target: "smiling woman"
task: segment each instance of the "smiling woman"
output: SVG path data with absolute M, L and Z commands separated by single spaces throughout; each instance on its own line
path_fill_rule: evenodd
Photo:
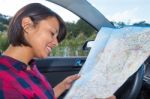
M 95 35 L 96 35 L 95 32 L 96 32 L 95 29 L 84 21 L 80 19 L 81 20 L 77 20 L 80 18 L 76 15 L 74 14 L 60 6 L 48 1 L 42 0 L 36 1 L 38 0 L 27 0 L 23 1 L 17 0 L 14 1 L 7 0 L 0 3 L 0 13 L 4 14 L 5 15 L 9 15 L 5 18 L 7 19 L 12 17 L 16 11 L 17 10 L 24 5 L 29 3 L 32 2 L 40 2 L 44 5 L 58 13 L 66 22 L 65 23 L 67 28 L 67 32 L 68 32 L 65 40 L 59 44 L 59 46 L 54 48 L 52 51 L 53 52 L 49 55 L 54 56 L 87 56 L 88 51 L 84 51 L 82 50 L 82 46 L 85 41 L 85 40 L 94 39 Z M 2 45 L 2 47 L 0 47 L 0 50 L 1 48 L 3 52 L 7 47 L 4 46 L 4 49 Z M 17 5 L 13 4 L 15 3 L 15 1 L 17 2 Z M 8 9 L 8 3 L 9 5 L 10 3 L 9 7 Z M 2 7 L 1 5 L 2 3 Z M 7 25 L 8 27 L 8 24 Z M 8 44 L 7 45 L 8 47 Z
M 56 13 L 41 4 L 37 3 L 33 3 L 25 6 L 17 12 L 13 18 L 11 20 L 8 30 L 8 39 L 10 44 L 6 51 L 4 51 L 0 57 L 0 98 L 3 99 L 25 99 L 23 98 L 30 99 L 54 99 L 59 97 L 66 89 L 70 88 L 71 85 L 73 81 L 79 78 L 79 76 L 78 75 L 74 75 L 70 76 L 64 80 L 53 89 L 49 83 L 41 73 L 39 72 L 35 62 L 33 58 L 44 58 L 48 57 L 49 53 L 51 53 L 52 48 L 58 45 L 58 43 L 62 41 L 64 38 L 66 34 L 66 30 L 64 22 Z

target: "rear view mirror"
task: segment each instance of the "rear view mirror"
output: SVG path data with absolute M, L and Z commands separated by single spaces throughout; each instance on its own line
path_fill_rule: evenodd
M 90 41 L 86 41 L 83 46 L 82 49 L 84 50 L 88 50 L 93 46 L 94 40 L 88 40 Z

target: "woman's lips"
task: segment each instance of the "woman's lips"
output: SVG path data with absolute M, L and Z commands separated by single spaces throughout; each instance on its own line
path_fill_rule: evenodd
M 51 47 L 47 47 L 48 53 L 52 52 L 51 51 Z

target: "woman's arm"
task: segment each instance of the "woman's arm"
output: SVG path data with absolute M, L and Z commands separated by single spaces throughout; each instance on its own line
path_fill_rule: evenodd
M 74 74 L 76 75 L 72 75 L 68 77 L 61 82 L 55 87 L 54 88 L 54 92 L 57 99 L 64 91 L 65 91 L 71 87 L 72 83 L 80 77 L 78 74 Z

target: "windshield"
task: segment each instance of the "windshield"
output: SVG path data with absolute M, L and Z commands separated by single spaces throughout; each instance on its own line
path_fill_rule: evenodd
M 150 23 L 150 17 L 149 17 L 150 15 L 149 10 L 150 8 L 149 3 L 150 5 L 150 0 L 86 0 L 89 2 L 99 10 L 109 21 L 116 22 L 123 22 L 127 24 L 131 24 L 141 22 L 143 21 L 147 23 Z

